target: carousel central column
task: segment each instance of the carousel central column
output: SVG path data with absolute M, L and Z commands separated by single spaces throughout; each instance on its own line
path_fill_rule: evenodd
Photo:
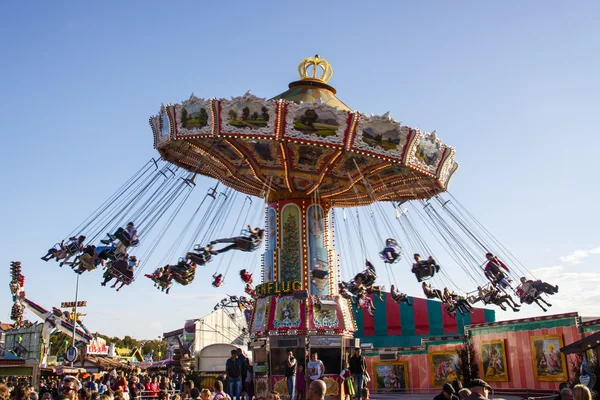
M 348 346 L 354 346 L 353 339 L 354 325 L 347 302 L 338 296 L 338 258 L 333 247 L 333 229 L 331 203 L 306 197 L 272 201 L 267 207 L 266 220 L 266 242 L 263 267 L 263 283 L 256 287 L 257 298 L 251 328 L 256 375 L 255 382 L 257 395 L 264 398 L 270 389 L 287 395 L 286 364 L 291 350 L 299 365 L 304 369 L 308 385 L 311 375 L 321 374 L 327 385 L 329 398 L 341 398 L 341 388 L 339 374 L 342 369 L 342 360 Z M 318 371 L 310 361 L 312 352 L 323 362 L 324 371 Z

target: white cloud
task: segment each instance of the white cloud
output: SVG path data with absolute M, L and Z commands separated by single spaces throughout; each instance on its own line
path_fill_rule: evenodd
M 578 250 L 574 251 L 566 256 L 559 257 L 561 261 L 566 262 L 573 264 L 578 264 L 582 262 L 581 260 L 593 254 L 600 254 L 600 246 L 592 249 L 586 250 Z
M 532 272 L 537 278 L 559 286 L 559 290 L 558 294 L 548 297 L 547 300 L 554 305 L 548 311 L 552 313 L 577 311 L 580 315 L 587 316 L 598 314 L 598 304 L 600 304 L 600 293 L 597 289 L 600 284 L 600 272 L 579 272 L 573 271 L 573 268 L 566 269 L 562 266 L 553 266 L 532 270 Z

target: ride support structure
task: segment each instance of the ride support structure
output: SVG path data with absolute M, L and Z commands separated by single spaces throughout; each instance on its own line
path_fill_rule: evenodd
M 435 133 L 424 133 L 395 121 L 388 113 L 381 116 L 367 116 L 353 110 L 336 97 L 336 90 L 327 83 L 332 73 L 331 66 L 317 55 L 302 61 L 298 69 L 301 80 L 290 83 L 288 90 L 269 100 L 248 94 L 230 99 L 201 99 L 193 95 L 182 103 L 161 106 L 159 114 L 150 118 L 155 147 L 163 159 L 189 171 L 214 178 L 237 191 L 266 200 L 265 228 L 262 282 L 247 291 L 255 297 L 249 326 L 251 347 L 253 354 L 256 398 L 266 398 L 271 389 L 286 394 L 285 363 L 291 350 L 300 364 L 308 368 L 311 353 L 316 352 L 326 368 L 322 377 L 327 384 L 327 398 L 341 398 L 342 382 L 339 375 L 351 349 L 360 345 L 353 338 L 355 326 L 348 299 L 341 297 L 338 291 L 340 280 L 339 258 L 334 249 L 333 208 L 362 206 L 382 201 L 401 203 L 408 200 L 428 199 L 445 191 L 458 166 L 454 159 L 454 149 L 442 143 Z

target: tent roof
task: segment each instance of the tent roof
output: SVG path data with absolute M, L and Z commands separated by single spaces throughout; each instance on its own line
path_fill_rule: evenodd
M 600 331 L 583 338 L 560 349 L 564 354 L 571 354 L 582 353 L 587 350 L 594 347 L 600 346 Z

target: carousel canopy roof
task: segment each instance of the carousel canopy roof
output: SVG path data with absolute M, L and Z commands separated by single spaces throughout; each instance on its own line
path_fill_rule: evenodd
M 316 196 L 337 206 L 344 207 L 369 204 L 376 201 L 400 201 L 428 198 L 445 190 L 459 165 L 454 161 L 454 149 L 441 142 L 435 132 L 425 133 L 397 122 L 387 113 L 381 116 L 368 116 L 352 110 L 336 97 L 335 89 L 327 83 L 333 71 L 328 62 L 318 57 L 303 60 L 299 67 L 300 80 L 291 83 L 288 90 L 270 100 L 259 98 L 248 92 L 244 96 L 228 99 L 203 99 L 193 96 L 179 104 L 163 106 L 159 114 L 150 119 L 156 148 L 164 159 L 188 170 L 212 177 L 241 192 L 273 200 Z

